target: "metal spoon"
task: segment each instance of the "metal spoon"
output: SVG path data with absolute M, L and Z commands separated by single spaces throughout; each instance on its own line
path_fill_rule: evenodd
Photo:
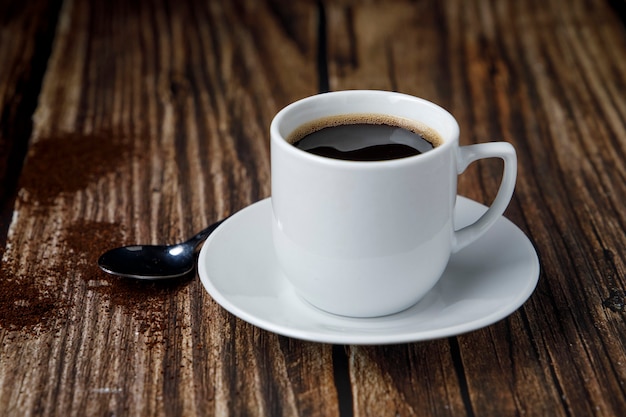
M 99 267 L 107 273 L 123 277 L 150 280 L 157 280 L 181 277 L 187 274 L 194 268 L 196 248 L 224 221 L 222 220 L 211 225 L 184 242 L 172 245 L 138 245 L 121 247 L 110 250 L 101 255 L 98 261 Z

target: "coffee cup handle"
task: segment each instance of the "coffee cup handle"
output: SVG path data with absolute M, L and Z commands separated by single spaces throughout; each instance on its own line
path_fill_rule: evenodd
M 455 230 L 452 250 L 453 254 L 471 243 L 483 235 L 503 214 L 511 199 L 515 185 L 517 173 L 517 161 L 515 149 L 510 143 L 504 142 L 491 142 L 465 146 L 460 147 L 457 154 L 457 170 L 458 174 L 462 174 L 471 163 L 480 159 L 496 157 L 502 159 L 504 163 L 503 174 L 499 189 L 493 202 L 486 212 L 475 222 L 456 231 Z

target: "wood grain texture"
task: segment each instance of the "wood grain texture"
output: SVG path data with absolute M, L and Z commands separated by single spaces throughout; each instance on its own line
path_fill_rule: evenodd
M 516 146 L 520 163 L 517 190 L 507 214 L 533 240 L 541 259 L 542 271 L 537 291 L 524 307 L 507 319 L 488 328 L 459 337 L 457 341 L 438 341 L 437 353 L 426 353 L 424 343 L 395 348 L 350 349 L 354 390 L 378 395 L 356 395 L 355 415 L 620 415 L 625 413 L 626 342 L 623 311 L 612 311 L 604 301 L 613 293 L 618 306 L 624 301 L 626 229 L 626 180 L 624 163 L 626 146 L 626 60 L 625 25 L 605 2 L 573 1 L 565 7 L 558 1 L 502 2 L 417 2 L 327 2 L 329 39 L 340 39 L 329 43 L 329 76 L 331 89 L 360 88 L 392 89 L 430 99 L 449 109 L 460 120 L 462 144 L 507 139 Z M 459 193 L 488 204 L 493 197 L 500 177 L 500 165 L 481 161 L 460 177 Z M 458 384 L 448 377 L 445 394 L 429 400 L 422 395 L 433 393 L 432 382 L 456 372 Z M 418 366 L 415 357 L 428 358 Z M 394 375 L 398 368 L 405 369 L 402 376 Z
M 10 416 L 185 416 L 189 415 L 330 416 L 609 416 L 626 414 L 625 260 L 626 200 L 626 31 L 620 2 L 573 0 L 565 8 L 559 0 L 463 1 L 196 1 L 94 2 L 66 0 L 0 5 L 0 177 L 6 242 L 0 266 L 0 307 L 35 307 L 35 301 L 7 296 L 20 285 L 40 296 L 42 315 L 0 317 L 0 414 Z M 270 194 L 268 126 L 276 111 L 291 101 L 317 92 L 326 84 L 333 90 L 359 88 L 396 90 L 433 100 L 453 112 L 462 127 L 462 144 L 499 140 L 512 141 L 519 154 L 519 178 L 515 195 L 506 215 L 530 237 L 540 255 L 542 270 L 538 288 L 529 301 L 509 318 L 476 332 L 442 340 L 391 346 L 333 346 L 297 341 L 260 330 L 230 315 L 215 303 L 194 277 L 177 284 L 145 285 L 110 279 L 94 267 L 99 252 L 121 243 L 176 241 Z M 487 161 L 472 165 L 460 178 L 459 193 L 488 204 L 500 179 L 500 164 Z M 28 153 L 21 172 L 21 155 Z
M 105 277 L 94 264 L 98 253 L 113 245 L 134 242 L 163 242 L 180 240 L 212 222 L 269 195 L 269 152 L 267 130 L 272 116 L 284 104 L 316 92 L 316 4 L 280 5 L 256 2 L 113 2 L 64 1 L 34 120 L 33 131 L 3 261 L 13 275 L 5 278 L 42 289 L 55 304 L 47 316 L 29 328 L 0 329 L 0 407 L 5 415 L 151 415 L 337 415 L 330 347 L 285 339 L 250 326 L 225 312 L 205 292 L 197 279 L 178 284 L 137 287 Z
M 34 110 L 51 44 L 52 34 L 56 22 L 54 17 L 58 12 L 58 1 L 33 1 L 27 3 L 3 2 L 0 6 L 0 83 L 0 206 L 3 210 L 0 214 L 0 241 L 4 245 L 7 229 L 10 222 L 14 195 L 18 177 L 26 151 L 32 128 L 31 115 Z

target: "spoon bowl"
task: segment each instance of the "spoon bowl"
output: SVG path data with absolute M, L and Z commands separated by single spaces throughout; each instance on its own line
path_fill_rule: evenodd
M 98 265 L 104 272 L 126 278 L 149 280 L 171 279 L 185 276 L 193 270 L 195 265 L 195 254 L 198 247 L 224 220 L 213 224 L 195 235 L 187 241 L 171 245 L 135 245 L 121 247 L 109 250 L 100 256 L 98 260 Z

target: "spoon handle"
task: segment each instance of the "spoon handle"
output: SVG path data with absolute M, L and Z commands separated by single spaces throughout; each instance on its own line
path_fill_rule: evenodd
M 216 228 L 220 226 L 222 222 L 227 219 L 223 219 L 209 226 L 195 235 L 189 239 L 186 243 L 191 244 L 195 248 L 207 238 Z

